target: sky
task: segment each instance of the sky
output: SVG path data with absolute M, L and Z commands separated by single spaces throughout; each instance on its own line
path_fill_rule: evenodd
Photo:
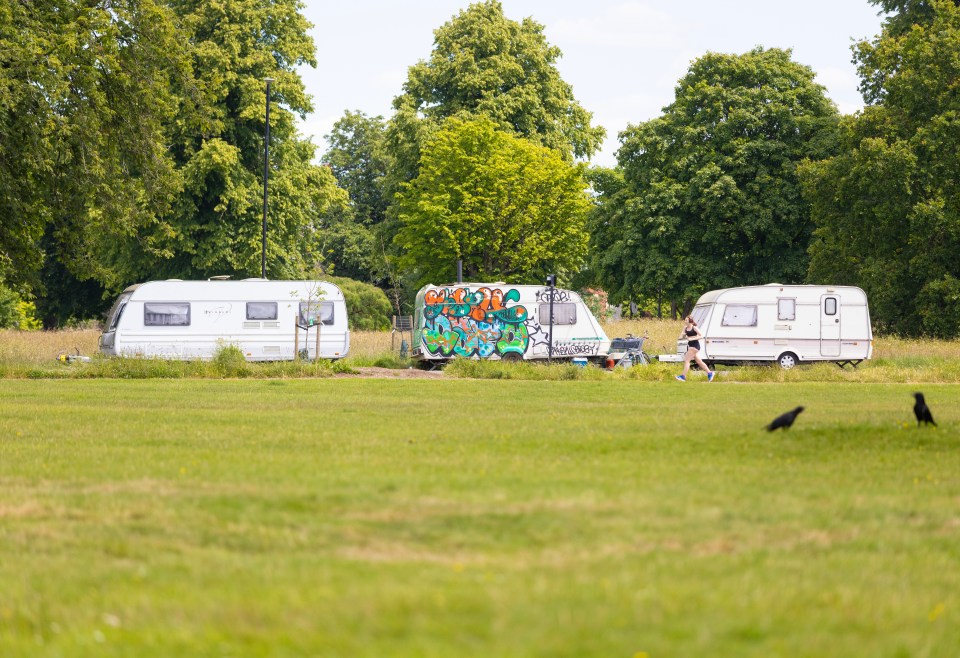
M 619 133 L 627 127 L 656 117 L 673 101 L 676 85 L 693 60 L 707 52 L 744 53 L 757 46 L 793 49 L 793 60 L 811 67 L 840 112 L 853 113 L 863 107 L 850 45 L 879 33 L 882 21 L 878 8 L 864 0 L 684 0 L 677 2 L 642 0 L 501 0 L 506 17 L 518 21 L 530 16 L 544 27 L 545 39 L 564 53 L 556 65 L 563 79 L 572 86 L 575 98 L 608 133 L 602 148 L 591 160 L 593 164 L 614 167 Z M 469 0 L 305 0 L 304 16 L 315 26 L 310 30 L 316 45 L 318 67 L 302 67 L 300 72 L 315 109 L 300 126 L 301 132 L 319 146 L 318 155 L 328 147 L 325 137 L 346 110 L 390 118 L 392 99 L 401 94 L 408 68 L 431 55 L 435 31 L 469 5 Z

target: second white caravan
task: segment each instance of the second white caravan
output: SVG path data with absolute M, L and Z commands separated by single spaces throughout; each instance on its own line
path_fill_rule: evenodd
M 348 355 L 350 340 L 346 305 L 342 291 L 334 284 L 322 281 L 273 281 L 262 279 L 190 281 L 176 280 L 153 281 L 128 287 L 117 299 L 107 317 L 105 329 L 100 338 L 100 351 L 106 355 L 158 357 L 179 359 L 212 358 L 220 346 L 233 345 L 242 350 L 248 361 L 292 360 L 296 357 L 338 359 Z
M 701 296 L 691 313 L 705 338 L 702 342 L 700 356 L 707 363 L 775 362 L 783 368 L 790 368 L 802 362 L 827 361 L 841 365 L 856 365 L 872 356 L 873 338 L 866 294 L 860 288 L 846 286 L 799 285 L 770 284 L 710 291 Z M 661 355 L 660 361 L 681 361 L 687 348 L 686 339 L 680 339 L 676 355 Z

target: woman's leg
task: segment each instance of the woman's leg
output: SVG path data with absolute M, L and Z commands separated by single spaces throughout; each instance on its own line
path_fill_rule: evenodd
M 704 370 L 704 372 L 709 374 L 710 370 L 707 366 L 702 360 L 699 355 L 699 351 L 697 351 L 695 355 L 695 359 L 700 368 Z
M 684 363 L 683 376 L 686 377 L 691 366 L 691 361 L 696 355 L 696 350 L 689 347 L 684 357 Z

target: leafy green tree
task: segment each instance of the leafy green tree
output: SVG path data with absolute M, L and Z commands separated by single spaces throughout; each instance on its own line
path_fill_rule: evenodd
M 386 283 L 386 274 L 384 224 L 389 203 L 385 182 L 389 166 L 385 145 L 386 127 L 382 117 L 369 117 L 361 112 L 347 112 L 334 125 L 332 132 L 326 136 L 328 148 L 321 161 L 330 168 L 339 186 L 350 195 L 349 211 L 332 213 L 325 222 L 323 233 L 323 251 L 325 264 L 337 274 L 368 282 Z
M 111 268 L 110 284 L 116 287 L 131 281 L 160 277 L 202 278 L 215 274 L 260 276 L 266 78 L 272 78 L 267 273 L 272 278 L 299 277 L 322 259 L 320 228 L 325 215 L 348 203 L 328 168 L 312 164 L 315 148 L 296 133 L 295 115 L 303 116 L 312 109 L 296 67 L 314 63 L 313 45 L 299 0 L 228 0 L 212 3 L 201 0 L 169 0 L 181 23 L 196 83 L 189 98 L 197 109 L 187 107 L 169 127 L 171 148 L 181 180 L 181 189 L 170 211 L 150 224 L 101 246 L 101 255 Z
M 873 320 L 878 329 L 911 335 L 926 334 L 949 338 L 960 335 L 960 179 L 960 100 L 956 93 L 956 82 L 960 77 L 960 7 L 949 1 L 933 1 L 927 5 L 933 16 L 924 24 L 915 23 L 902 34 L 894 21 L 876 41 L 859 43 L 855 49 L 866 98 L 873 103 L 857 116 L 844 119 L 840 154 L 806 165 L 803 170 L 804 187 L 818 228 L 811 249 L 810 278 L 862 286 L 869 295 Z
M 600 147 L 605 130 L 590 125 L 591 115 L 575 100 L 571 86 L 562 79 L 556 67 L 561 51 L 546 41 L 542 26 L 530 18 L 518 22 L 507 19 L 498 0 L 473 3 L 435 32 L 434 48 L 429 59 L 410 67 L 403 94 L 394 100 L 395 115 L 390 124 L 389 145 L 400 180 L 408 180 L 416 174 L 420 145 L 449 117 L 482 115 L 490 118 L 501 129 L 510 131 L 533 142 L 556 150 L 568 157 L 588 158 Z
M 361 112 L 347 112 L 334 125 L 332 132 L 325 137 L 329 148 L 320 160 L 330 168 L 340 187 L 348 192 L 356 221 L 367 226 L 377 225 L 384 220 L 389 203 L 386 197 L 384 181 L 389 167 L 389 159 L 385 150 L 386 126 L 382 117 L 369 117 Z
M 38 294 L 42 302 L 49 279 L 43 267 L 58 268 L 81 280 L 99 276 L 104 269 L 90 248 L 94 242 L 152 221 L 168 209 L 179 184 L 164 136 L 164 127 L 178 111 L 177 97 L 172 91 L 189 79 L 189 63 L 183 56 L 172 13 L 155 0 L 92 2 L 39 0 L 32 2 L 5 2 L 0 5 L 0 217 L 0 271 L 18 291 Z
M 495 122 L 483 117 L 469 120 L 450 118 L 423 147 L 419 176 L 403 187 L 397 198 L 397 210 L 401 228 L 395 240 L 400 249 L 399 265 L 416 273 L 417 283 L 453 281 L 457 259 L 462 259 L 464 276 L 473 280 L 505 280 L 513 282 L 539 282 L 549 271 L 565 277 L 579 269 L 584 259 L 587 241 L 585 221 L 589 206 L 582 165 L 570 165 L 557 151 L 536 145 L 497 128 Z
M 932 22 L 934 15 L 934 3 L 929 0 L 869 0 L 870 3 L 880 7 L 882 11 L 890 15 L 885 22 L 885 28 L 888 36 L 899 36 L 909 31 L 915 25 L 927 25 Z M 960 6 L 960 0 L 954 0 L 954 4 Z
M 805 158 L 825 157 L 833 152 L 838 114 L 809 68 L 793 61 L 789 51 L 759 48 L 742 55 L 709 53 L 695 61 L 678 85 L 675 99 L 659 118 L 631 127 L 622 133 L 618 161 L 623 177 L 600 181 L 598 203 L 591 220 L 593 271 L 614 302 L 660 296 L 682 307 L 710 288 L 772 282 L 795 283 L 804 281 L 808 262 L 806 250 L 813 227 L 807 203 L 802 199 L 796 167 Z

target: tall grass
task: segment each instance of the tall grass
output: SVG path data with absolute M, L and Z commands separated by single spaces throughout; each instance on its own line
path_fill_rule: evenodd
M 106 377 L 129 378 L 218 378 L 321 377 L 356 367 L 371 366 L 407 369 L 411 361 L 400 357 L 401 340 L 410 336 L 376 331 L 352 331 L 350 356 L 338 364 L 299 362 L 250 363 L 228 367 L 207 362 L 182 362 L 159 359 L 105 359 L 97 357 L 99 331 L 92 329 L 31 332 L 0 330 L 0 378 L 89 378 Z M 849 368 L 842 370 L 833 364 L 811 364 L 787 372 L 772 366 L 720 367 L 720 381 L 787 382 L 791 381 L 858 382 L 960 382 L 960 340 L 949 341 L 882 336 L 875 339 L 874 358 L 855 369 Z M 581 369 L 562 362 L 549 368 L 542 363 L 509 363 L 456 360 L 445 369 L 452 376 L 468 378 L 525 379 L 539 380 L 630 379 L 654 381 L 672 380 L 679 366 L 660 364 L 605 373 L 596 368 Z M 610 337 L 648 335 L 644 350 L 653 355 L 675 352 L 680 323 L 650 318 L 609 322 L 604 327 Z M 94 357 L 91 363 L 58 364 L 57 355 L 78 353 Z

